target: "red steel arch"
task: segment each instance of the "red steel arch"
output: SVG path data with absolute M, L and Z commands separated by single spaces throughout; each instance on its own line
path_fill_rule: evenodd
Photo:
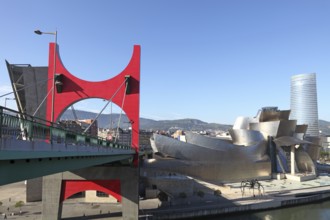
M 62 202 L 67 199 L 71 196 L 77 193 L 86 191 L 87 190 L 95 190 L 100 191 L 112 196 L 117 199 L 118 202 L 121 202 L 120 187 L 120 180 L 94 180 L 90 181 L 86 180 L 64 180 L 62 181 L 61 202 Z
M 54 43 L 50 43 L 49 48 L 49 55 L 48 78 L 53 78 L 54 74 L 54 65 L 56 74 L 62 74 L 62 93 L 57 93 L 55 89 L 53 116 L 55 122 L 65 109 L 66 109 L 75 102 L 88 98 L 99 98 L 108 100 L 113 96 L 124 81 L 126 76 L 130 76 L 129 82 L 130 92 L 126 95 L 123 110 L 126 114 L 132 124 L 132 146 L 138 153 L 139 143 L 139 111 L 140 89 L 140 45 L 134 45 L 132 57 L 125 69 L 120 73 L 114 77 L 107 80 L 96 82 L 92 82 L 80 79 L 70 73 L 64 66 L 60 58 L 58 46 Z M 115 103 L 119 106 L 122 106 L 122 101 L 125 94 L 125 86 L 122 86 L 121 88 L 111 101 Z M 46 119 L 51 121 L 52 107 L 52 97 L 50 94 L 47 99 L 46 110 Z M 53 80 L 48 80 L 48 91 L 50 91 L 53 86 Z M 56 46 L 56 54 L 54 51 Z

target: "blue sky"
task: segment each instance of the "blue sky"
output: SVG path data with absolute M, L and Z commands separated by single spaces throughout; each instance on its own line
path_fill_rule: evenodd
M 16 64 L 28 63 L 34 66 L 48 66 L 48 43 L 55 39 L 50 35 L 37 36 L 32 32 L 37 29 L 51 32 L 57 30 L 61 57 L 64 64 L 69 71 L 80 78 L 93 81 L 105 80 L 118 74 L 127 64 L 131 56 L 134 43 L 141 45 L 141 117 L 159 120 L 168 119 L 194 118 L 209 122 L 233 124 L 237 116 L 254 116 L 259 108 L 266 106 L 277 106 L 281 109 L 290 109 L 290 77 L 297 74 L 316 72 L 317 76 L 319 118 L 330 121 L 328 90 L 330 83 L 330 2 L 326 0 L 307 1 L 303 0 L 248 0 L 191 0 L 105 1 L 78 0 L 36 1 L 2 0 L 0 10 L 0 95 L 5 93 L 11 88 L 4 59 Z M 100 111 L 104 103 L 100 100 L 87 103 L 77 103 L 74 108 L 95 111 Z M 14 101 L 7 101 L 7 106 L 14 105 Z M 0 105 L 4 105 L 5 100 L 1 97 Z

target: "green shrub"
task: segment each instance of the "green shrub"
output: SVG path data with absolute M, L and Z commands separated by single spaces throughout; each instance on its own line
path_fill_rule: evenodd
M 22 201 L 18 201 L 17 203 L 16 201 L 15 207 L 18 208 L 22 207 L 24 204 L 24 202 Z
M 197 192 L 197 195 L 202 198 L 204 197 L 204 192 L 200 190 Z
M 179 197 L 184 199 L 188 197 L 187 196 L 185 192 L 181 192 L 179 195 Z
M 325 157 L 329 157 L 329 152 L 321 151 L 320 153 L 320 157 L 324 158 Z
M 97 209 L 101 206 L 99 205 L 94 205 L 93 204 L 92 209 Z
M 215 190 L 214 193 L 215 196 L 221 196 L 222 193 L 221 190 L 217 189 L 219 190 Z
M 168 198 L 167 194 L 161 191 L 158 195 L 159 196 L 157 196 L 160 201 L 167 201 L 168 199 Z

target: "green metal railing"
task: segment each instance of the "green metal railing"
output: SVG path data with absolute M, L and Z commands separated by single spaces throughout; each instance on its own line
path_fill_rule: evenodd
M 64 128 L 59 124 L 50 122 L 39 118 L 24 114 L 18 112 L 4 107 L 0 106 L 0 138 L 6 138 L 10 137 L 30 141 L 39 140 L 43 140 L 52 143 L 62 143 L 74 145 L 78 145 L 99 146 L 115 148 L 120 149 L 127 149 L 125 150 L 133 149 L 131 146 L 115 143 L 100 137 L 95 137 L 85 134 L 80 134 L 73 131 L 68 130 Z

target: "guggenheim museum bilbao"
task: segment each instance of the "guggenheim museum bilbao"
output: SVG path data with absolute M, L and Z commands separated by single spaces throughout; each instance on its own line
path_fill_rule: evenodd
M 298 125 L 297 119 L 290 119 L 290 114 L 292 110 L 280 110 L 276 107 L 265 107 L 260 109 L 255 117 L 238 117 L 235 122 L 234 126 L 229 131 L 230 137 L 222 138 L 217 138 L 203 135 L 191 132 L 186 132 L 177 138 L 173 138 L 168 136 L 154 133 L 151 139 L 151 145 L 155 154 L 155 158 L 144 161 L 144 176 L 148 177 L 149 184 L 155 185 L 159 186 L 167 175 L 177 175 L 188 176 L 209 182 L 220 183 L 243 181 L 255 179 L 262 180 L 274 178 L 285 178 L 298 181 L 304 181 L 316 178 L 317 174 L 316 163 L 321 149 L 318 135 L 314 136 L 308 133 L 308 121 Z M 310 81 L 300 76 L 300 83 L 296 83 L 297 77 L 292 77 L 292 87 L 308 85 Z M 291 102 L 298 98 L 294 95 L 300 95 L 305 93 L 297 93 L 291 94 Z M 293 106 L 294 113 L 299 115 L 299 110 Z M 306 110 L 305 106 L 300 106 L 301 110 Z M 297 92 L 297 87 L 292 89 Z M 313 128 L 316 126 L 313 120 Z M 305 105 L 309 105 L 308 100 Z M 317 104 L 315 107 L 317 113 Z

